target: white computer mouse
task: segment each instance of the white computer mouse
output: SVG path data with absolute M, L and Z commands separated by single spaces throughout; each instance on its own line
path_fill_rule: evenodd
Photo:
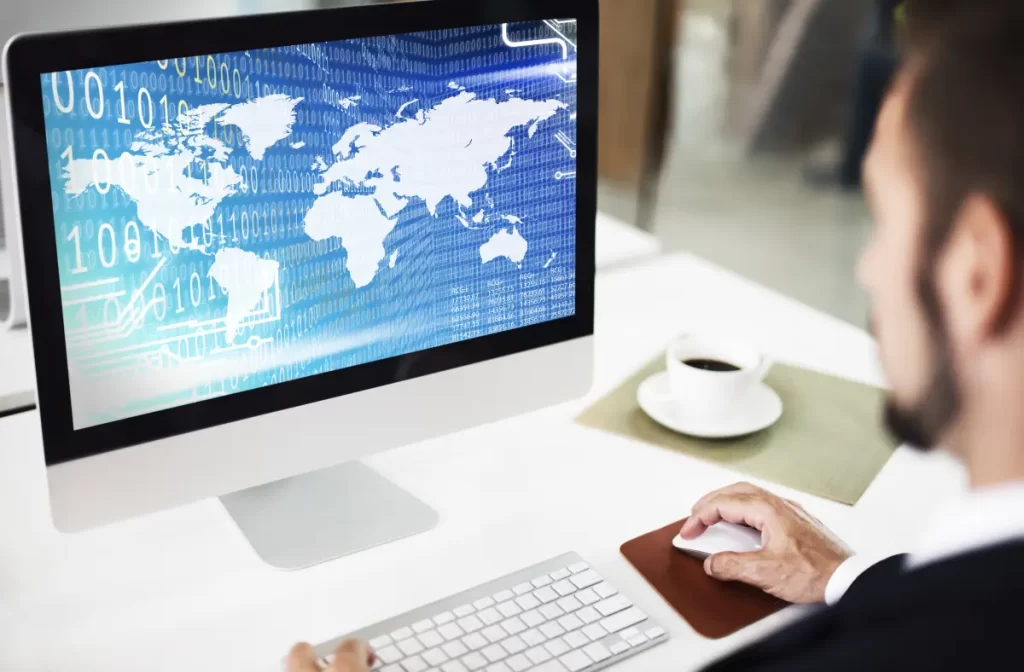
M 673 541 L 674 547 L 688 554 L 701 558 L 722 552 L 754 552 L 761 549 L 761 533 L 757 530 L 746 526 L 723 522 L 719 522 L 709 528 L 700 536 L 692 540 L 686 540 L 677 535 Z

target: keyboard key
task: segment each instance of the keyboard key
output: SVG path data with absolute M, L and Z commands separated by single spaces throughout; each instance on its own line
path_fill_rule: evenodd
M 630 646 L 629 646 L 628 642 L 622 641 L 618 641 L 613 644 L 608 648 L 613 655 L 617 655 L 629 650 Z
M 485 597 L 478 600 L 473 603 L 474 608 L 478 610 L 482 610 L 494 606 L 495 600 L 489 597 Z
M 601 625 L 610 633 L 614 633 L 630 626 L 636 625 L 646 620 L 647 616 L 639 609 L 635 607 L 630 608 L 604 619 L 601 621 Z
M 609 634 L 597 623 L 596 623 L 585 626 L 582 630 L 583 634 L 587 636 L 592 641 L 596 641 L 602 639 Z
M 471 672 L 477 670 L 481 669 L 487 666 L 488 662 L 480 653 L 474 652 L 467 655 L 461 659 L 463 663 Z
M 372 649 L 377 650 L 385 647 L 390 645 L 394 642 L 389 635 L 383 635 L 369 640 L 368 644 Z
M 535 610 L 524 613 L 520 617 L 528 627 L 535 627 L 549 619 L 542 615 L 539 610 Z
M 568 580 L 562 580 L 553 584 L 552 588 L 561 596 L 569 595 L 573 593 L 577 590 L 573 583 Z
M 558 599 L 559 595 L 549 587 L 543 587 L 533 593 L 534 597 L 544 604 L 552 602 Z
M 434 629 L 434 625 L 432 621 L 428 619 L 426 619 L 416 623 L 412 626 L 415 633 L 420 634 L 430 630 Z
M 584 605 L 588 606 L 600 601 L 601 598 L 594 592 L 592 588 L 590 588 L 577 592 L 573 597 L 579 600 Z
M 557 581 L 568 578 L 572 574 L 567 568 L 563 568 L 549 574 L 553 581 Z
M 540 601 L 531 594 L 527 594 L 516 598 L 515 602 L 522 610 L 526 611 L 534 609 L 540 605 Z
M 436 616 L 432 619 L 437 626 L 441 626 L 454 621 L 455 617 L 453 613 L 449 611 L 446 611 Z
M 477 616 L 471 615 L 457 621 L 458 626 L 462 628 L 465 632 L 470 633 L 474 632 L 483 628 L 484 625 Z
M 569 570 L 572 574 L 576 574 L 580 573 L 589 569 L 589 565 L 585 562 L 581 562 L 569 566 Z
M 542 647 L 536 647 L 526 652 L 526 656 L 535 664 L 541 664 L 553 658 L 547 650 Z
M 405 672 L 425 672 L 429 666 L 420 656 L 413 656 L 402 661 L 401 666 Z
M 641 634 L 639 630 L 634 627 L 630 627 L 618 633 L 619 637 L 623 639 L 628 641 L 628 640 Z
M 415 638 L 411 638 L 402 641 L 398 644 L 398 648 L 407 656 L 411 656 L 422 652 L 424 649 L 423 645 Z
M 566 631 L 572 631 L 583 627 L 584 623 L 579 618 L 572 614 L 569 614 L 559 619 L 558 622 Z
M 560 638 L 556 639 L 553 639 L 544 644 L 544 648 L 554 657 L 558 657 L 571 650 L 571 648 Z
M 510 668 L 503 662 L 499 662 L 494 664 L 487 667 L 485 672 L 512 672 Z
M 564 611 L 555 603 L 551 603 L 540 607 L 539 612 L 548 620 L 558 618 L 564 615 Z
M 454 613 L 457 618 L 462 618 L 474 613 L 475 611 L 473 606 L 467 604 L 454 609 Z
M 462 642 L 469 650 L 474 651 L 481 649 L 489 644 L 488 640 L 480 633 L 473 633 L 463 638 Z
M 492 625 L 500 621 L 504 618 L 495 608 L 487 608 L 476 615 L 486 625 Z
M 377 657 L 383 661 L 386 664 L 394 663 L 400 660 L 404 657 L 401 651 L 399 651 L 395 646 L 389 646 L 375 651 Z
M 494 663 L 504 659 L 509 655 L 502 646 L 496 644 L 492 644 L 481 651 L 482 654 L 489 662 Z
M 540 630 L 547 638 L 552 639 L 560 636 L 565 633 L 564 629 L 555 621 L 551 621 L 540 626 Z
M 460 641 L 450 641 L 441 647 L 445 654 L 454 659 L 459 658 L 469 652 L 469 649 Z
M 581 651 L 573 651 L 558 659 L 570 672 L 578 672 L 592 665 L 591 659 Z
M 379 672 L 403 672 L 401 666 L 397 664 L 394 664 L 379 668 Z
M 522 595 L 530 592 L 534 590 L 534 586 L 530 583 L 523 583 L 518 585 L 513 588 L 515 595 Z
M 413 635 L 412 629 L 407 627 L 403 627 L 392 632 L 390 636 L 396 642 L 397 642 L 410 637 Z
M 481 634 L 491 643 L 495 643 L 505 639 L 508 635 L 499 625 L 493 625 L 484 629 Z
M 643 644 L 647 642 L 648 640 L 646 636 L 642 634 L 641 634 L 629 639 L 628 642 L 631 646 L 635 647 Z
M 498 606 L 498 610 L 506 619 L 519 614 L 523 611 L 515 601 L 510 601 L 502 603 Z
M 515 635 L 503 641 L 502 645 L 510 655 L 519 653 L 527 649 L 529 646 L 524 639 L 517 635 Z
M 600 642 L 593 642 L 582 649 L 584 653 L 596 663 L 599 663 L 611 657 L 611 652 Z
M 532 669 L 532 672 L 568 672 L 565 666 L 557 660 L 551 660 Z
M 556 604 L 567 613 L 573 612 L 579 609 L 583 606 L 581 602 L 573 596 L 571 595 L 558 600 Z
M 424 652 L 422 655 L 423 659 L 430 665 L 436 667 L 441 665 L 450 658 L 439 648 L 435 648 Z
M 580 590 L 593 586 L 602 582 L 604 580 L 597 573 L 592 570 L 588 570 L 572 576 L 569 580 Z
M 607 598 L 614 595 L 618 592 L 615 588 L 606 582 L 603 582 L 594 586 L 595 593 L 596 592 L 600 598 Z
M 590 641 L 582 632 L 574 631 L 576 632 L 571 632 L 564 636 L 563 639 L 570 647 L 576 649 L 587 645 Z
M 459 661 L 455 660 L 444 664 L 441 668 L 442 672 L 468 672 L 467 668 Z
M 549 585 L 553 582 L 549 575 L 544 575 L 533 580 L 532 583 L 535 588 L 541 588 Z
M 513 672 L 523 672 L 533 666 L 532 663 L 523 655 L 520 654 L 510 657 L 506 662 L 509 667 Z
M 539 629 L 531 629 L 522 633 L 521 638 L 528 646 L 538 646 L 546 641 L 547 637 L 542 634 Z
M 497 593 L 493 596 L 495 603 L 500 603 L 513 598 L 517 594 L 509 590 L 504 590 Z M 531 584 L 520 584 L 520 586 L 525 586 L 525 592 L 529 592 L 533 590 Z
M 430 630 L 417 636 L 417 638 L 426 649 L 433 648 L 441 645 L 445 641 L 443 637 L 434 630 Z
M 644 634 L 647 638 L 651 640 L 656 639 L 660 637 L 666 633 L 661 627 L 656 627 L 646 630 Z
M 584 623 L 589 624 L 597 621 L 602 618 L 600 613 L 593 607 L 588 606 L 577 611 L 576 614 Z
M 627 598 L 621 595 L 615 595 L 596 604 L 594 607 L 602 616 L 608 616 L 628 608 L 633 605 Z
M 501 623 L 501 627 L 510 635 L 516 635 L 526 630 L 527 626 L 522 620 L 517 617 L 513 617 Z
M 449 641 L 455 640 L 461 637 L 465 634 L 461 628 L 455 623 L 449 623 L 438 628 L 437 632 L 446 640 Z

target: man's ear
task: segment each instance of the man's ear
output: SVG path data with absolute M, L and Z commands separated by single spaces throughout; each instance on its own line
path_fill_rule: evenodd
M 1006 327 L 1007 321 L 1012 314 L 1017 295 L 1018 278 L 1014 239 L 1008 222 L 994 202 L 986 196 L 976 195 L 967 199 L 960 210 L 939 264 L 938 284 L 946 306 L 946 320 L 952 333 L 959 343 L 979 344 L 998 334 Z

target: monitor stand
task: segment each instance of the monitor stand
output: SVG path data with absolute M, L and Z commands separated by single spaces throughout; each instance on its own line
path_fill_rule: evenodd
M 291 570 L 304 568 L 429 530 L 438 523 L 438 514 L 428 506 L 362 463 L 353 461 L 328 468 L 251 488 L 220 497 L 221 501 L 258 556 L 274 567 Z

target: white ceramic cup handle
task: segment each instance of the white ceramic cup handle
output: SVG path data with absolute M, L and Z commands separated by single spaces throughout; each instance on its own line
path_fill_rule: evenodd
M 774 361 L 768 357 L 764 357 L 762 361 L 757 370 L 757 382 L 763 381 L 766 376 L 774 365 Z

